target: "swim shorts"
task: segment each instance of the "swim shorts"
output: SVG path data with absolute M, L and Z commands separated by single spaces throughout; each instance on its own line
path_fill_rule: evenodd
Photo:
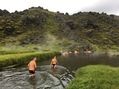
M 57 64 L 52 64 L 54 68 L 54 66 Z
M 29 70 L 30 75 L 31 74 L 35 74 L 35 71 L 31 70 Z

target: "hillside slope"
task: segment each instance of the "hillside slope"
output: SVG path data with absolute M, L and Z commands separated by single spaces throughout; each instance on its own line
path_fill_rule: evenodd
M 79 12 L 70 16 L 68 13 L 64 14 L 59 12 L 55 13 L 42 8 L 43 7 L 33 7 L 26 10 L 19 12 L 9 13 L 8 11 L 4 10 L 0 10 L 0 47 L 6 49 L 20 49 L 22 48 L 40 50 L 57 50 L 55 49 L 62 50 L 69 49 L 73 50 L 78 49 L 95 49 L 97 48 L 108 49 L 113 47 L 116 48 L 119 46 L 119 17 L 114 15 L 107 15 L 106 13 L 86 12 Z

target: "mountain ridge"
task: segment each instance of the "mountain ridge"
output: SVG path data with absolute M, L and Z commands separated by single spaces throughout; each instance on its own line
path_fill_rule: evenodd
M 107 15 L 106 13 L 88 12 L 79 12 L 72 15 L 67 14 L 69 13 L 52 12 L 42 8 L 43 7 L 32 7 L 30 8 L 19 12 L 15 11 L 14 13 L 9 13 L 8 11 L 4 10 L 0 10 L 0 38 L 1 42 L 0 43 L 0 47 L 5 49 L 6 48 L 11 49 L 24 48 L 41 50 L 45 49 L 54 50 L 81 50 L 79 49 L 86 50 L 84 49 L 93 50 L 103 49 L 106 50 L 112 48 L 117 49 L 119 45 L 119 17 L 115 15 Z

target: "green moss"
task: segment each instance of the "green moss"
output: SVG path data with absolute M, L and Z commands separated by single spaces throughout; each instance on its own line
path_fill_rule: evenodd
M 9 50 L 1 50 L 0 53 L 0 55 L 13 54 L 17 54 L 28 53 L 35 52 L 33 51 L 29 51 L 23 50 L 25 51 L 21 50 L 11 50 L 13 51 Z
M 76 72 L 76 78 L 70 83 L 68 88 L 66 89 L 118 89 L 119 87 L 119 68 L 109 67 L 111 66 L 97 65 L 95 66 L 93 65 L 89 66 L 88 66 L 78 69 Z
M 119 41 L 119 21 L 118 16 L 103 14 L 105 13 L 88 12 L 80 12 L 73 15 L 64 15 L 63 13 L 57 12 L 59 13 L 52 12 L 42 8 L 43 7 L 32 7 L 28 9 L 23 11 L 18 12 L 10 13 L 5 14 L 4 11 L 1 10 L 1 13 L 4 14 L 0 16 L 0 44 L 1 48 L 4 47 L 6 47 L 6 49 L 14 49 L 10 47 L 12 46 L 13 47 L 17 46 L 17 47 L 26 45 L 25 47 L 30 45 L 34 46 L 35 49 L 37 45 L 47 45 L 43 47 L 45 48 L 47 46 L 47 48 L 53 48 L 54 51 L 54 49 L 56 50 L 61 48 L 65 49 L 70 48 L 71 45 L 75 45 L 77 46 L 76 48 L 80 47 L 84 45 L 90 44 L 91 45 L 95 45 L 95 50 L 107 50 L 111 48 L 112 49 L 118 49 Z M 46 39 L 48 38 L 47 34 L 49 34 L 56 37 L 57 38 L 54 43 L 56 43 L 59 41 L 63 42 L 61 45 L 53 44 Z M 110 46 L 118 46 L 116 47 L 105 47 L 109 45 Z M 75 43 L 70 43 L 73 41 Z M 27 50 L 31 49 L 27 47 L 28 48 Z M 62 39 L 66 39 L 65 41 Z M 48 41 L 49 43 L 46 42 Z
M 14 65 L 22 65 L 28 63 L 31 59 L 32 61 L 33 57 L 37 57 L 38 61 L 47 60 L 56 55 L 60 55 L 60 52 L 41 52 L 43 53 L 39 52 L 25 52 L 27 53 L 23 53 L 13 54 L 15 53 L 12 54 L 0 55 L 0 67 L 4 67 Z

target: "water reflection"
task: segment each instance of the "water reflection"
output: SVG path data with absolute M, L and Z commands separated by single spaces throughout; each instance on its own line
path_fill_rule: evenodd
M 101 53 L 85 54 L 81 53 L 73 54 L 75 53 L 71 53 L 68 55 L 62 55 L 58 57 L 57 58 L 60 66 L 58 66 L 56 67 L 56 71 L 52 71 L 50 65 L 49 65 L 51 60 L 47 60 L 39 63 L 37 64 L 39 65 L 36 71 L 36 77 L 33 79 L 29 79 L 29 73 L 27 68 L 26 67 L 22 68 L 17 68 L 7 69 L 3 71 L 0 72 L 0 89 L 63 89 L 68 86 L 68 83 L 72 80 L 73 76 L 72 71 L 74 71 L 81 67 L 83 67 L 89 65 L 97 65 L 99 64 L 104 65 L 108 65 L 112 66 L 117 67 L 119 66 L 119 56 L 110 56 L 109 54 Z
M 97 52 L 89 54 L 81 53 L 71 53 L 64 55 L 58 56 L 57 58 L 59 65 L 66 67 L 67 69 L 71 71 L 75 71 L 79 68 L 89 65 L 109 65 L 114 67 L 118 67 L 119 65 L 119 56 L 113 56 L 107 53 L 106 54 L 104 53 L 95 53 Z M 44 61 L 43 61 L 38 64 L 38 65 L 42 66 L 40 65 L 46 65 L 50 64 L 51 59 L 48 60 Z
M 60 65 L 64 66 L 70 70 L 70 71 L 74 71 L 81 67 L 83 67 L 89 65 L 99 65 L 97 64 L 102 65 L 108 65 L 112 66 L 117 67 L 119 66 L 119 56 L 113 56 L 108 54 L 102 53 L 93 53 L 89 54 L 81 53 L 75 53 L 77 54 L 73 53 L 72 54 L 64 56 L 63 55 L 58 58 L 60 60 L 58 60 L 60 63 Z

